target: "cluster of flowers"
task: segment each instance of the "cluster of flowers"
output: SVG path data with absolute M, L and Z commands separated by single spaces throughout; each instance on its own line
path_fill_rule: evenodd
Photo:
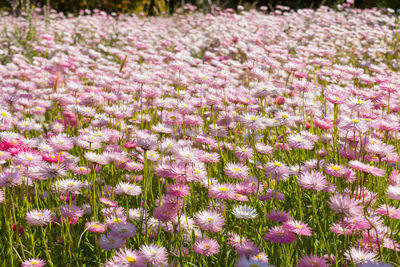
M 361 266 L 386 266 L 399 261 L 399 237 L 396 230 L 400 216 L 400 181 L 398 145 L 400 122 L 399 28 L 394 15 L 387 11 L 347 9 L 339 12 L 323 7 L 317 10 L 290 11 L 284 6 L 273 12 L 217 10 L 207 15 L 191 12 L 166 18 L 144 18 L 128 15 L 114 17 L 102 12 L 75 17 L 52 13 L 47 25 L 39 13 L 29 14 L 30 18 L 5 16 L 0 17 L 9 46 L 0 53 L 5 64 L 0 66 L 0 202 L 3 206 L 3 219 L 0 223 L 10 243 L 11 266 L 23 256 L 22 266 L 64 265 L 98 263 L 108 266 L 185 266 L 191 263 L 215 266 L 235 265 L 239 267 L 258 266 L 325 266 L 352 263 Z M 34 32 L 20 29 L 35 29 L 35 35 L 25 42 L 13 37 Z M 45 260 L 27 257 L 37 257 L 39 249 L 45 250 Z

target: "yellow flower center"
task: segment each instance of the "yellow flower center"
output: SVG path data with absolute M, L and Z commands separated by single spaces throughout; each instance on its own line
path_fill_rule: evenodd
M 332 169 L 335 171 L 339 171 L 341 168 L 340 167 L 335 165 L 336 166 L 332 166 Z
M 229 189 L 225 187 L 221 187 L 217 190 L 225 192 L 228 191 L 229 191 Z
M 281 166 L 281 163 L 277 162 L 274 162 L 273 164 L 278 167 Z
M 9 115 L 5 112 L 1 112 L 0 114 L 5 117 L 7 117 Z
M 241 172 L 241 169 L 239 168 L 234 168 L 232 169 L 236 172 Z
M 125 259 L 129 262 L 127 263 L 134 264 L 136 260 L 134 259 L 136 258 L 130 257 L 126 257 Z

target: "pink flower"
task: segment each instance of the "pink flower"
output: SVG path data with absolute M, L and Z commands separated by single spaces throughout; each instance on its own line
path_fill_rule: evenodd
M 195 253 L 206 256 L 211 256 L 219 252 L 219 244 L 213 239 L 206 238 L 202 238 L 202 239 L 197 240 L 193 246 L 193 249 Z
M 393 186 L 400 185 L 400 174 L 398 170 L 393 170 L 390 176 L 389 177 L 389 183 Z
M 31 211 L 26 214 L 25 218 L 28 224 L 34 225 L 37 226 L 45 226 L 52 222 L 56 218 L 55 214 L 51 211 L 46 209 L 38 210 L 37 209 Z
M 341 214 L 345 216 L 356 216 L 362 213 L 363 207 L 359 204 L 361 204 L 359 200 L 355 200 L 350 198 L 348 195 L 338 194 L 339 195 L 334 195 L 330 197 L 329 205 L 332 210 L 336 213 Z
M 106 250 L 111 250 L 118 249 L 124 246 L 126 242 L 126 240 L 115 236 L 111 234 L 104 235 L 104 234 L 99 237 L 98 242 L 99 247 Z
M 267 218 L 274 221 L 281 222 L 286 222 L 290 217 L 288 213 L 286 212 L 275 211 L 271 211 L 271 212 L 267 214 Z
M 343 166 L 336 164 L 328 164 L 325 168 L 325 172 L 330 175 L 337 177 L 342 177 L 345 172 L 346 172 L 346 168 L 343 167 Z
M 390 185 L 387 190 L 387 197 L 394 200 L 400 200 L 400 186 L 394 186 Z
M 233 185 L 229 184 L 212 184 L 209 189 L 209 193 L 212 198 L 218 199 L 222 199 L 226 200 L 229 199 L 233 199 L 235 196 L 235 189 Z
M 310 256 L 306 255 L 302 256 L 298 261 L 297 267 L 325 267 L 330 265 L 328 264 L 327 264 L 324 257 L 319 257 L 316 255 L 311 254 Z
M 46 265 L 46 262 L 45 261 L 41 259 L 32 258 L 27 260 L 26 260 L 21 263 L 22 267 L 42 267 Z
M 223 217 L 222 217 L 220 213 L 213 211 L 200 211 L 202 212 L 197 212 L 195 215 L 195 221 L 196 223 L 202 230 L 212 232 L 218 232 L 222 230 L 222 226 L 224 225 L 225 221 Z
M 106 231 L 107 227 L 107 226 L 101 223 L 97 222 L 88 222 L 85 224 L 85 228 L 90 232 L 95 233 L 102 233 Z
M 283 228 L 284 228 L 296 234 L 306 236 L 310 236 L 312 235 L 312 231 L 310 227 L 308 227 L 306 223 L 303 223 L 299 221 L 293 220 L 289 220 L 291 221 L 288 221 L 283 224 Z
M 283 181 L 287 180 L 290 173 L 290 171 L 289 167 L 285 164 L 281 162 L 277 161 L 273 161 L 275 162 L 271 162 L 267 163 L 264 167 L 265 173 L 266 176 L 272 178 L 270 179 L 283 180 Z
M 227 163 L 227 164 L 224 169 L 226 175 L 233 178 L 242 180 L 248 177 L 249 174 L 247 166 L 243 165 L 244 164 Z
M 385 171 L 374 166 L 368 165 L 363 163 L 359 161 L 350 161 L 349 164 L 349 166 L 357 170 L 368 173 L 372 174 L 374 176 L 380 177 L 384 177 L 386 172 Z
M 301 187 L 308 190 L 312 190 L 319 191 L 324 190 L 328 187 L 328 183 L 325 178 L 325 177 L 321 172 L 317 171 L 312 171 L 308 172 L 305 172 L 301 174 L 297 181 L 300 187 Z
M 135 234 L 137 229 L 136 226 L 131 223 L 127 222 L 123 222 L 119 223 L 116 223 L 111 225 L 110 228 L 111 232 L 109 233 L 112 234 L 120 238 L 129 238 Z
M 167 250 L 163 247 L 155 244 L 151 244 L 149 245 L 143 245 L 140 249 L 147 263 L 153 265 L 161 265 L 167 262 L 168 258 Z
M 144 257 L 140 251 L 129 249 L 131 248 L 120 248 L 116 253 L 112 260 L 115 265 L 109 265 L 112 266 L 118 266 L 118 265 L 130 267 L 142 267 L 146 266 Z
M 291 232 L 287 230 L 282 227 L 274 226 L 275 227 L 271 228 L 267 234 L 265 234 L 264 239 L 274 243 L 291 243 L 295 241 L 297 237 L 296 236 L 296 235 Z
M 154 209 L 153 214 L 154 218 L 155 218 L 162 222 L 166 222 L 174 220 L 177 216 L 177 209 L 175 205 L 172 206 L 172 204 L 165 204 Z
M 117 207 L 118 205 L 119 204 L 115 201 L 110 200 L 107 198 L 100 197 L 102 198 L 99 199 L 102 204 L 108 207 Z

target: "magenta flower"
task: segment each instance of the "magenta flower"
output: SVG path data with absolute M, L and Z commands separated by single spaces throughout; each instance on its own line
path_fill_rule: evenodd
M 153 212 L 153 217 L 162 222 L 166 222 L 174 220 L 177 216 L 177 209 L 175 205 L 165 204 L 159 207 L 155 208 Z
M 78 218 L 82 217 L 84 213 L 82 209 L 80 207 L 73 205 L 62 205 L 60 208 L 60 212 L 63 217 L 70 218 Z
M 267 234 L 265 234 L 264 239 L 274 243 L 290 243 L 294 242 L 297 238 L 295 234 L 294 234 L 290 231 L 287 230 L 282 227 L 274 226 L 276 227 L 271 228 Z
M 316 255 L 310 254 L 312 255 L 305 255 L 301 257 L 298 261 L 297 267 L 325 267 L 329 266 L 324 257 L 319 257 Z
M 108 207 L 117 207 L 118 205 L 119 204 L 115 201 L 110 200 L 107 198 L 100 197 L 102 198 L 99 199 L 102 204 Z
M 272 211 L 266 215 L 268 219 L 272 220 L 273 221 L 282 222 L 286 222 L 290 217 L 289 213 L 285 212 L 277 211 Z
M 189 195 L 190 186 L 183 184 L 173 184 L 175 185 L 170 185 L 167 190 L 167 194 L 168 194 L 172 196 L 179 197 L 181 198 Z

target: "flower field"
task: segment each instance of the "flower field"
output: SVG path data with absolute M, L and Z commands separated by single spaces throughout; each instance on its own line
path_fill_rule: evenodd
M 101 11 L 87 12 L 76 17 L 53 13 L 45 18 L 39 10 L 17 17 L 1 15 L 0 49 L 0 244 L 1 266 L 229 266 L 244 267 L 267 266 L 400 266 L 400 178 L 399 165 L 400 93 L 400 34 L 398 17 L 387 10 L 345 8 L 339 11 L 324 7 L 291 11 L 282 6 L 273 12 L 250 10 L 218 10 L 205 15 L 187 8 L 186 12 L 167 17 L 143 17 L 126 14 L 113 16 Z

